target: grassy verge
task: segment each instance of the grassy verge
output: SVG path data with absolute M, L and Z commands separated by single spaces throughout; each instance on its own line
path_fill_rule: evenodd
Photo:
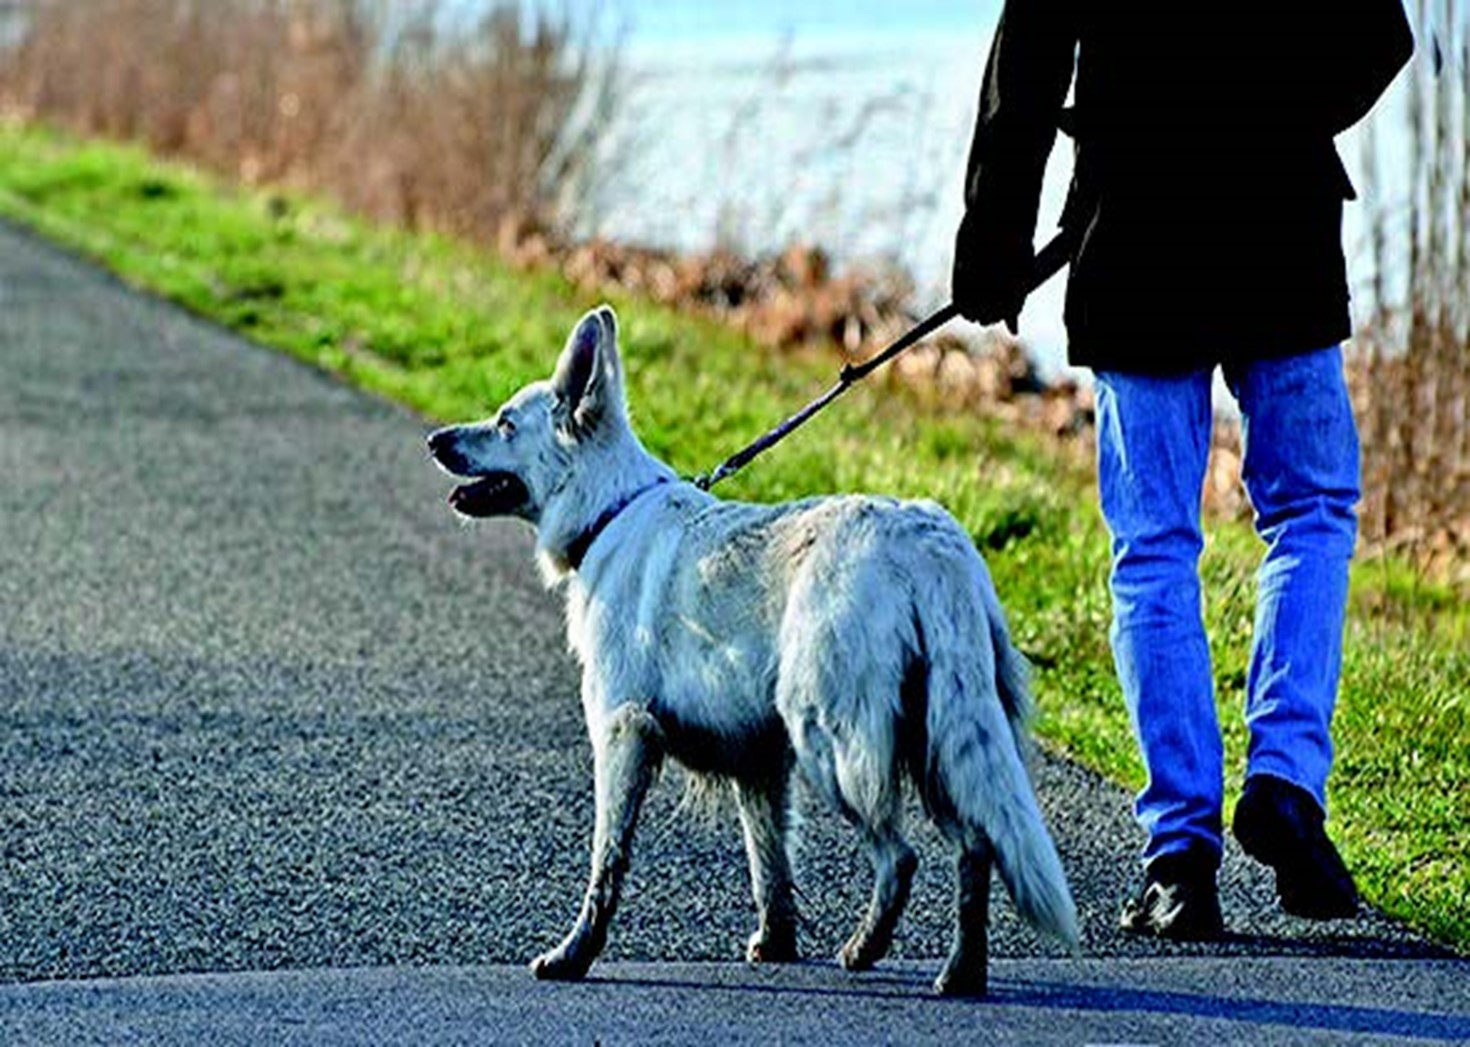
M 0 214 L 103 262 L 126 280 L 439 419 L 477 418 L 519 384 L 547 373 L 571 323 L 592 302 L 554 274 L 526 274 L 454 242 L 371 229 L 320 203 L 278 194 L 241 193 L 127 148 L 76 143 L 41 131 L 0 128 Z M 731 497 L 768 501 L 816 492 L 859 489 L 938 498 L 958 515 L 987 554 L 1022 646 L 1038 665 L 1039 730 L 1053 745 L 1133 788 L 1142 780 L 1107 649 L 1107 546 L 1085 464 L 1041 440 L 1002 430 L 982 417 L 921 402 L 913 392 L 877 382 L 854 393 L 723 491 Z M 1337 729 L 1339 764 L 1334 781 L 1335 831 L 1370 900 L 1462 950 L 1470 946 L 1470 711 L 1470 612 L 1462 597 L 1381 563 L 1358 566 Z M 631 395 L 640 431 L 652 450 L 686 472 L 700 472 L 826 385 L 836 361 L 814 355 L 772 355 L 707 320 L 612 295 L 622 314 Z M 1210 628 L 1234 791 L 1244 756 L 1244 736 L 1239 724 L 1257 545 L 1247 528 L 1222 523 L 1211 529 L 1205 563 Z

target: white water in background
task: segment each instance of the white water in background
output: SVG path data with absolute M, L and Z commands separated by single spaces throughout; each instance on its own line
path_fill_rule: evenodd
M 693 251 L 722 245 L 749 254 L 773 251 L 794 242 L 818 245 L 830 253 L 838 267 L 895 265 L 912 276 L 920 309 L 946 302 L 953 241 L 962 208 L 963 177 L 983 65 L 1000 5 L 996 0 L 969 3 L 804 5 L 805 17 L 790 16 L 789 5 L 771 2 L 734 14 L 725 5 L 702 7 L 679 0 L 636 4 L 624 49 L 628 81 L 602 155 L 596 189 L 580 203 L 580 232 Z M 1033 297 L 1021 319 L 1024 338 L 1050 368 L 1061 366 L 1065 341 L 1061 318 L 1061 278 Z M 1062 146 L 1054 155 L 1043 200 L 1039 237 L 1048 235 L 1060 210 L 1070 172 L 1070 150 Z

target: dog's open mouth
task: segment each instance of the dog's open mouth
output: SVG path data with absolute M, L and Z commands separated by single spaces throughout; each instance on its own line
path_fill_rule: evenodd
M 449 504 L 457 513 L 472 517 L 485 517 L 511 514 L 521 508 L 529 500 L 529 492 L 524 483 L 514 474 L 507 472 L 493 472 L 457 487 L 449 495 Z

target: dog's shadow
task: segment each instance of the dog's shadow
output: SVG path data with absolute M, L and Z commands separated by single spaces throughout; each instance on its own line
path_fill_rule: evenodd
M 1034 1011 L 1055 1016 L 1041 1021 L 1063 1021 L 1070 1015 L 1199 1019 L 1237 1024 L 1242 1036 L 1251 1028 L 1297 1029 L 1305 1033 L 1375 1036 L 1453 1043 L 1470 1041 L 1470 1014 L 1436 1013 L 1305 999 L 1274 998 L 1257 993 L 1216 993 L 1123 985 L 1126 973 L 1098 982 L 1096 965 L 1068 974 L 1066 961 L 1058 961 L 1056 977 L 1012 977 L 993 973 L 989 994 L 979 999 L 946 998 L 934 995 L 928 978 L 918 968 L 852 974 L 828 962 L 812 960 L 770 969 L 737 964 L 709 966 L 707 979 L 675 967 L 666 978 L 644 967 L 635 973 L 589 978 L 603 987 L 623 986 L 701 994 L 734 994 L 804 1005 L 804 1001 L 879 1000 L 904 1003 L 913 1008 L 944 1007 L 975 1010 Z M 1385 942 L 1377 955 L 1371 942 L 1353 941 L 1304 943 L 1273 939 L 1285 955 L 1324 959 L 1353 957 L 1405 961 L 1404 950 Z M 1248 944 L 1263 946 L 1260 936 L 1250 936 Z M 1310 985 L 1310 973 L 1302 971 L 1301 983 Z

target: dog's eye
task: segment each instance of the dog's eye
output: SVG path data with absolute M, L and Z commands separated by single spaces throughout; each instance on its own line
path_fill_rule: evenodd
M 497 431 L 501 437 L 508 440 L 514 437 L 516 430 L 515 424 L 508 416 L 503 416 L 497 420 L 496 425 Z

